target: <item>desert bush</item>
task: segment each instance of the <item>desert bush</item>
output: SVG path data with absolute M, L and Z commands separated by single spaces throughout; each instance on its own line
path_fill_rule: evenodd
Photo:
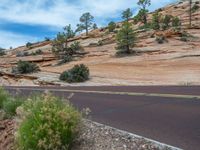
M 13 68 L 13 71 L 11 72 L 16 73 L 24 74 L 31 73 L 39 71 L 39 67 L 34 63 L 32 63 L 25 61 L 21 61 L 21 59 L 18 63 L 16 68 Z
M 166 40 L 167 39 L 163 36 L 160 36 L 156 37 L 156 40 L 158 44 L 163 44 Z
M 76 54 L 77 51 L 82 50 L 82 48 L 80 44 L 80 42 L 76 41 L 70 45 L 69 49 L 71 49 L 72 53 L 75 54 Z
M 76 65 L 71 69 L 67 71 L 64 71 L 60 76 L 60 80 L 65 81 L 70 83 L 79 82 L 83 82 L 89 79 L 89 71 L 88 67 L 87 67 L 83 64 L 79 65 Z
M 67 102 L 65 103 L 60 99 L 51 95 L 52 94 L 43 95 L 35 96 L 26 101 L 22 106 L 18 108 L 17 112 L 20 121 L 18 129 L 16 133 L 16 145 L 17 149 L 24 150 L 32 149 L 35 150 L 70 150 L 74 141 L 77 136 L 79 132 L 81 120 L 81 115 L 71 104 Z
M 73 59 L 74 58 L 70 55 L 65 55 L 67 56 L 61 56 L 61 59 L 58 63 L 58 65 L 60 65 L 71 62 Z
M 104 45 L 103 44 L 103 41 L 101 40 L 99 40 L 97 45 L 100 46 Z

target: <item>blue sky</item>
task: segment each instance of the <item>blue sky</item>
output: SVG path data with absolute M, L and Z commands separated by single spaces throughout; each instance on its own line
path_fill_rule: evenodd
M 117 21 L 121 20 L 120 15 L 123 10 L 130 7 L 136 13 L 138 9 L 137 2 L 139 0 L 1 0 L 0 5 L 0 47 L 9 48 L 10 46 L 15 47 L 23 45 L 27 42 L 36 42 L 44 39 L 44 37 L 48 37 L 53 38 L 57 32 L 62 31 L 62 29 L 65 25 L 70 24 L 75 28 L 77 24 L 82 13 L 86 12 L 90 12 L 95 18 L 95 22 L 100 26 L 105 26 L 108 22 L 112 20 Z M 152 0 L 152 4 L 149 8 L 151 11 L 170 3 L 176 0 Z

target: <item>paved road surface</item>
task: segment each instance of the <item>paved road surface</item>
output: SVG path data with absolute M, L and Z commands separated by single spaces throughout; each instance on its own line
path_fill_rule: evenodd
M 155 86 L 137 87 L 133 87 L 67 87 L 63 88 L 57 87 L 36 87 L 38 88 L 30 87 L 20 87 L 23 94 L 27 95 L 32 92 L 48 89 L 57 95 L 62 96 L 68 96 L 74 90 L 74 95 L 70 101 L 78 108 L 81 109 L 88 107 L 92 110 L 91 116 L 92 120 L 112 126 L 124 130 L 149 138 L 174 146 L 188 150 L 200 150 L 200 86 L 186 87 L 182 87 L 178 86 L 174 87 L 169 86 L 165 87 Z M 8 91 L 15 92 L 16 88 L 14 87 L 7 87 Z M 149 93 L 155 93 L 152 95 Z M 126 93 L 119 93 L 124 92 Z

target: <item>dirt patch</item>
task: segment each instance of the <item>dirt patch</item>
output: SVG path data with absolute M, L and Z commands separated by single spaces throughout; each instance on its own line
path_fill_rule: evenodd
M 14 137 L 14 124 L 15 124 L 13 120 L 2 120 L 4 121 L 0 121 L 0 150 L 11 150 L 13 149 Z

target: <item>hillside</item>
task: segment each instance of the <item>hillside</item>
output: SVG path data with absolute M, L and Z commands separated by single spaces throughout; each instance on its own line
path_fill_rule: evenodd
M 181 2 L 176 4 L 172 4 L 160 9 L 159 10 L 161 14 L 166 14 L 180 17 L 182 24 L 182 31 L 176 32 L 170 29 L 165 31 L 143 30 L 136 30 L 138 37 L 135 49 L 137 51 L 137 55 L 128 56 L 120 58 L 115 56 L 116 49 L 115 33 L 108 33 L 108 30 L 105 28 L 94 30 L 89 33 L 89 36 L 81 35 L 71 39 L 71 42 L 75 41 L 79 41 L 84 48 L 86 55 L 81 57 L 77 57 L 75 61 L 62 65 L 57 65 L 58 60 L 51 52 L 52 45 L 51 41 L 46 41 L 34 44 L 29 48 L 23 46 L 9 51 L 7 55 L 0 57 L 0 85 L 53 85 L 51 84 L 59 85 L 186 85 L 190 84 L 195 85 L 200 85 L 200 9 L 192 14 L 192 28 L 188 29 L 189 16 L 188 11 L 189 9 L 188 2 Z M 79 84 L 71 84 L 60 82 L 59 77 L 60 73 L 72 67 L 76 64 L 80 64 L 83 63 L 89 67 L 91 75 L 89 81 Z M 41 70 L 40 72 L 26 75 L 15 75 L 11 73 L 12 67 L 16 65 L 19 60 L 34 62 L 38 64 Z M 37 51 L 39 49 L 43 51 L 42 55 L 18 57 L 20 53 L 28 52 L 29 53 Z M 181 39 L 180 35 L 183 31 L 188 33 L 191 37 L 187 42 L 179 40 Z M 155 39 L 161 34 L 167 38 L 166 42 L 162 44 L 158 44 Z M 136 29 L 143 24 L 142 23 L 134 24 L 132 28 Z M 148 15 L 148 20 L 151 20 L 153 12 Z M 103 45 L 99 46 L 97 42 L 102 41 Z M 118 23 L 119 27 L 122 23 Z

